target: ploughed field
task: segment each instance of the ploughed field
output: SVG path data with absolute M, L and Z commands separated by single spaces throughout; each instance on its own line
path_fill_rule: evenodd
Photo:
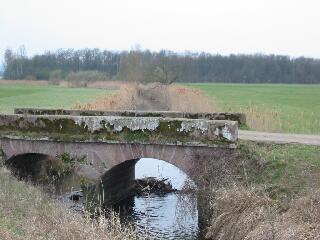
M 70 108 L 77 103 L 86 103 L 94 101 L 98 97 L 114 92 L 113 90 L 91 89 L 87 88 L 66 88 L 54 86 L 42 86 L 20 85 L 0 85 L 0 113 L 13 113 L 14 109 L 18 107 L 51 108 Z
M 267 84 L 210 84 L 205 83 L 201 84 L 190 84 L 188 85 L 203 90 L 206 95 L 213 99 L 218 106 L 220 111 L 238 111 L 246 113 L 250 128 L 258 131 L 279 132 L 295 133 L 320 134 L 320 85 Z

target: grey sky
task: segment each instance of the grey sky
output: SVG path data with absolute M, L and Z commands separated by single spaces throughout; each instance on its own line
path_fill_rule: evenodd
M 78 0 L 0 0 L 1 11 L 0 16 L 0 49 L 1 59 L 5 48 L 10 47 L 14 49 L 23 44 L 26 46 L 28 55 L 59 48 L 82 48 L 86 47 L 118 50 L 129 49 L 138 43 L 144 48 L 155 50 L 166 49 L 178 51 L 190 50 L 224 54 L 235 53 L 271 53 L 288 55 L 297 57 L 302 55 L 320 58 L 320 0 L 188 0 Z

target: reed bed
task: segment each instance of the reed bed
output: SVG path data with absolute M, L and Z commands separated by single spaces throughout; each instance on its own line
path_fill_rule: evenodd
M 236 186 L 228 189 L 220 189 L 215 194 L 216 197 L 213 203 L 213 215 L 211 224 L 206 235 L 207 239 L 222 240 L 238 240 L 242 239 L 251 240 L 293 240 L 316 239 L 320 239 L 320 189 L 309 191 L 303 196 L 297 197 L 291 201 L 288 206 L 283 206 L 280 202 L 270 198 L 264 188 L 246 188 Z

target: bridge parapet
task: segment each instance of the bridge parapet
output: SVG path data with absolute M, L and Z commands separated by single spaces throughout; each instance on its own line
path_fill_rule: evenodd
M 212 112 L 214 113 L 207 112 L 203 112 L 195 113 L 187 112 L 165 111 L 133 111 L 129 110 L 123 111 L 103 111 L 81 110 L 76 110 L 54 109 L 48 109 L 26 108 L 16 108 L 14 111 L 15 114 L 40 115 L 62 115 L 85 116 L 111 116 L 134 117 L 150 117 L 173 118 L 201 119 L 212 120 L 222 120 L 237 121 L 240 126 L 246 125 L 246 117 L 244 113 L 220 112 Z
M 88 116 L 74 115 L 70 114 L 68 115 L 31 115 L 27 114 L 21 115 L 0 115 L 0 138 L 8 138 L 32 140 L 42 140 L 72 142 L 96 142 L 119 143 L 158 144 L 172 145 L 203 146 L 222 146 L 230 148 L 234 148 L 238 135 L 238 124 L 236 121 L 180 118 L 160 117 L 140 117 L 92 115 Z M 143 113 L 137 112 L 136 116 Z

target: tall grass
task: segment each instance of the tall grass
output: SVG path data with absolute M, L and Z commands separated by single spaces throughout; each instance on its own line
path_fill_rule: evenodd
M 250 128 L 256 130 L 263 131 L 282 132 L 295 133 L 316 134 L 320 134 L 320 103 L 320 85 L 304 85 L 282 84 L 212 84 L 205 83 L 201 84 L 190 84 L 189 86 L 201 89 L 209 98 L 213 98 L 221 111 L 233 111 L 237 112 L 242 111 L 246 113 Z
M 15 239 L 26 239 L 30 240 L 39 239 L 55 239 L 59 240 L 70 239 L 81 239 L 96 240 L 100 239 L 113 240 L 128 240 L 137 239 L 137 235 L 133 227 L 129 226 L 123 227 L 118 217 L 112 214 L 107 218 L 101 217 L 94 220 L 72 212 L 65 207 L 51 200 L 42 192 L 38 189 L 24 182 L 21 182 L 11 176 L 9 171 L 4 168 L 0 168 L 0 239 L 4 240 Z
M 217 110 L 217 108 L 214 102 L 203 94 L 201 90 L 191 88 L 183 86 L 151 84 L 147 85 L 133 84 L 124 84 L 120 86 L 120 90 L 118 93 L 101 97 L 91 103 L 85 104 L 77 104 L 72 108 L 82 110 L 142 110 L 155 111 L 164 110 L 188 112 L 213 112 Z
M 229 189 L 220 189 L 215 193 L 216 197 L 213 204 L 213 215 L 211 224 L 206 235 L 207 239 L 224 240 L 238 240 L 242 239 L 251 240 L 275 239 L 273 240 L 320 239 L 320 189 L 307 192 L 304 196 L 293 199 L 288 206 L 284 206 L 278 201 L 271 199 L 265 190 L 260 188 L 254 188 L 234 187 Z
M 272 132 L 280 132 L 283 127 L 284 122 L 280 119 L 280 115 L 278 111 L 269 110 L 266 108 L 257 108 L 259 107 L 252 105 L 250 105 L 246 107 L 241 107 L 238 109 L 234 109 L 230 107 L 228 110 L 230 112 L 241 112 L 245 113 L 246 117 L 247 125 L 248 126 L 252 129 L 261 131 Z
M 82 110 L 128 110 L 135 109 L 138 102 L 137 92 L 136 85 L 132 84 L 124 84 L 120 86 L 120 91 L 114 94 L 103 96 L 98 98 L 90 103 L 84 104 L 79 104 L 79 103 L 73 106 L 73 109 Z
M 211 196 L 211 220 L 206 234 L 209 239 L 227 240 L 250 239 L 254 240 L 275 239 L 279 240 L 300 239 L 320 239 L 320 183 L 319 179 L 320 171 L 320 148 L 316 146 L 292 145 L 294 144 L 282 145 L 266 143 L 256 143 L 240 142 L 238 150 L 239 154 L 238 161 L 243 162 L 243 166 L 237 177 L 229 178 L 228 184 L 218 187 L 212 187 L 206 194 Z M 233 159 L 228 159 L 228 167 Z M 209 176 L 214 174 L 205 174 Z
M 180 86 L 170 85 L 167 90 L 169 94 L 170 104 L 170 110 L 174 111 L 191 112 L 215 112 L 219 109 L 218 108 L 214 101 L 206 96 L 205 96 L 201 90 L 183 86 Z

